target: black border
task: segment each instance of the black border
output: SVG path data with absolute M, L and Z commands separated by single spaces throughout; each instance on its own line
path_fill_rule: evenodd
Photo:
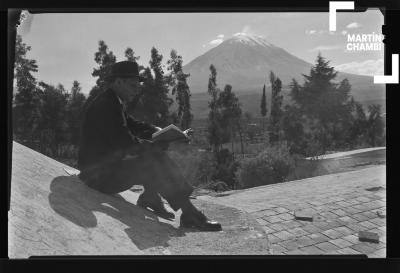
M 400 249 L 395 242 L 400 242 L 398 232 L 400 228 L 396 221 L 395 211 L 398 206 L 399 180 L 396 171 L 396 157 L 399 153 L 395 145 L 400 138 L 396 130 L 395 111 L 398 100 L 399 85 L 389 84 L 386 86 L 387 122 L 387 250 L 387 257 L 394 257 L 398 259 L 367 259 L 339 257 L 293 256 L 275 256 L 269 257 L 247 256 L 203 256 L 161 257 L 151 256 L 133 257 L 109 256 L 65 257 L 47 257 L 42 259 L 28 260 L 0 260 L 0 270 L 4 269 L 15 272 L 33 270 L 65 271 L 70 272 L 75 269 L 114 271 L 118 269 L 125 271 L 145 269 L 150 272 L 159 266 L 163 266 L 161 270 L 170 270 L 218 272 L 224 269 L 231 271 L 265 271 L 273 269 L 281 271 L 300 271 L 335 272 L 348 269 L 364 272 L 400 272 Z M 7 33 L 7 8 L 31 8 L 33 12 L 50 11 L 57 12 L 127 12 L 131 11 L 140 12 L 247 12 L 278 11 L 328 11 L 329 1 L 293 1 L 281 0 L 265 1 L 225 0 L 217 3 L 210 0 L 166 1 L 157 3 L 145 1 L 140 2 L 124 1 L 95 2 L 74 0 L 65 2 L 44 0 L 34 1 L 21 0 L 2 2 L 1 11 L 3 34 Z M 391 53 L 400 53 L 400 43 L 395 41 L 396 29 L 396 22 L 400 16 L 400 1 L 393 0 L 387 1 L 359 1 L 355 0 L 355 10 L 363 10 L 368 7 L 382 7 L 385 11 L 385 26 L 383 30 L 385 36 L 385 74 L 391 74 Z M 7 98 L 2 99 L 3 117 L 7 117 L 7 131 L 4 129 L 1 136 L 7 138 L 7 158 L 7 164 L 2 164 L 2 168 L 8 168 L 1 173 L 6 174 L 9 182 L 11 171 L 11 122 L 9 109 L 11 105 L 8 92 Z M 8 207 L 8 193 L 6 183 L 2 180 L 0 193 L 2 202 L 1 210 L 2 223 L 7 223 L 7 210 L 2 209 Z M 1 258 L 7 258 L 7 246 L 1 243 Z M 0 242 L 8 241 L 2 225 Z M 1 73 L 4 90 L 9 86 L 3 77 L 5 73 Z M 6 39 L 1 39 L 2 45 L 6 48 Z M 6 50 L 2 61 L 9 57 Z M 1 62 L 3 68 L 7 69 L 6 62 Z

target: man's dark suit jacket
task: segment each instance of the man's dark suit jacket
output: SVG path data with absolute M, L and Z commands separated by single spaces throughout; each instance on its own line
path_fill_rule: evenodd
M 151 139 L 151 135 L 157 130 L 155 126 L 136 120 L 127 114 L 114 91 L 109 89 L 100 94 L 91 102 L 87 106 L 85 112 L 82 126 L 81 137 L 78 159 L 78 167 L 81 171 L 81 178 L 84 179 L 85 173 L 91 173 L 87 170 L 97 169 L 94 173 L 117 162 L 127 154 L 127 150 L 135 145 L 140 145 L 138 138 L 147 139 Z

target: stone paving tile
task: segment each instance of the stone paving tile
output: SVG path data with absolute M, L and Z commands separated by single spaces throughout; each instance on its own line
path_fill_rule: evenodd
M 347 214 L 344 210 L 340 209 L 335 209 L 337 210 L 332 210 L 331 212 L 339 216 L 340 217 L 346 216 Z
M 300 250 L 310 255 L 321 255 L 325 254 L 325 252 L 318 248 L 312 245 L 310 246 L 308 246 L 300 248 Z
M 310 224 L 302 226 L 302 229 L 308 232 L 309 233 L 317 233 L 322 231 L 321 229 L 312 224 Z
M 309 238 L 313 240 L 317 243 L 326 242 L 330 240 L 330 238 L 326 236 L 325 235 L 320 233 L 315 233 L 317 234 L 312 234 L 308 235 Z
M 353 249 L 349 247 L 345 247 L 347 248 L 344 248 L 337 250 L 339 253 L 346 255 L 355 255 L 364 254 L 360 252 Z
M 324 222 L 315 222 L 314 225 L 318 228 L 325 231 L 326 230 L 327 230 L 331 229 L 330 225 L 328 223 Z
M 355 233 L 354 231 L 345 226 L 341 226 L 341 227 L 334 228 L 334 230 L 340 233 L 344 236 L 350 235 Z
M 345 201 L 340 201 L 335 204 L 339 205 L 341 207 L 349 207 L 351 204 L 349 202 Z
M 380 230 L 382 229 L 375 228 L 374 229 L 368 230 L 368 231 L 376 233 L 380 236 L 378 237 L 386 236 L 386 231 Z
M 273 223 L 282 222 L 282 218 L 281 220 L 278 216 L 274 215 L 272 216 L 262 217 L 264 220 L 270 222 L 268 223 Z
M 300 223 L 303 221 L 291 220 L 287 220 L 289 221 L 284 221 L 280 223 L 284 226 L 285 226 L 285 230 L 290 229 L 302 226 L 304 224 Z
M 326 221 L 330 229 L 334 229 L 338 227 L 342 226 L 345 224 L 341 221 L 337 220 L 328 220 Z
M 377 227 L 380 225 L 377 225 L 369 221 L 362 221 L 364 222 L 359 222 L 358 224 L 369 229 L 372 229 Z
M 336 239 L 340 237 L 343 237 L 343 235 L 339 232 L 332 229 L 327 230 L 322 232 L 321 233 L 325 235 L 331 239 Z
M 295 242 L 297 243 L 298 247 L 303 247 L 312 245 L 316 244 L 316 241 L 312 239 L 307 236 L 304 236 L 296 238 Z
M 283 220 L 289 220 L 294 219 L 294 216 L 291 214 L 287 213 L 284 213 L 276 215 Z
M 281 223 L 277 223 L 273 224 L 267 225 L 270 226 L 268 227 L 276 231 L 281 231 L 285 229 L 286 229 L 285 225 L 284 225 Z
M 372 200 L 370 198 L 363 196 L 359 196 L 361 197 L 357 197 L 356 200 L 363 202 L 369 202 Z
M 372 253 L 376 251 L 376 249 L 372 247 L 368 243 L 362 242 L 351 246 L 351 248 L 355 250 L 364 254 L 368 254 Z
M 274 233 L 272 234 L 279 238 L 283 240 L 288 240 L 292 239 L 296 237 L 295 235 L 284 230 L 279 232 Z
M 282 241 L 283 240 L 279 238 L 272 234 L 268 234 L 268 239 L 271 244 L 275 244 Z
M 297 243 L 293 240 L 284 240 L 286 241 L 279 242 L 279 245 L 283 247 L 289 251 L 291 250 L 298 249 L 299 247 Z
M 354 208 L 362 212 L 370 210 L 370 208 L 366 205 L 363 203 L 362 204 L 356 205 L 355 204 Z
M 264 225 L 263 226 L 268 224 L 269 223 L 261 218 L 257 218 L 256 220 L 260 225 Z
M 271 245 L 272 254 L 274 255 L 278 255 L 288 251 L 287 249 L 278 244 L 275 244 Z
M 267 226 L 262 226 L 262 227 L 266 234 L 270 234 L 276 232 L 276 231 L 272 229 Z
M 315 245 L 315 246 L 326 252 L 328 252 L 335 251 L 339 249 L 340 248 L 335 245 L 329 242 L 323 242 L 321 243 Z
M 350 246 L 354 244 L 346 240 L 339 238 L 337 239 L 328 241 L 331 243 L 339 247 L 340 248 L 345 248 Z
M 293 234 L 298 237 L 299 236 L 303 236 L 309 234 L 308 232 L 299 227 L 295 227 L 297 228 L 290 229 L 286 231 L 292 234 Z
M 369 221 L 379 226 L 386 226 L 386 220 L 378 217 L 376 218 L 370 219 Z
M 365 227 L 360 225 L 358 223 L 354 224 L 350 224 L 346 226 L 356 232 L 363 231 L 367 230 L 368 228 Z
M 386 249 L 380 249 L 374 252 L 367 256 L 370 258 L 385 258 L 386 256 Z
M 345 240 L 346 240 L 352 243 L 352 244 L 356 244 L 360 242 L 357 234 L 350 234 L 352 235 L 348 235 L 341 238 Z
M 344 210 L 349 216 L 349 214 L 353 214 L 360 213 L 361 211 L 356 209 L 352 207 L 348 207 L 346 208 L 342 208 L 343 212 Z
M 307 253 L 302 251 L 303 250 L 298 249 L 294 249 L 294 250 L 289 251 L 284 254 L 289 255 L 307 255 Z
M 358 221 L 348 216 L 344 216 L 337 219 L 341 221 L 342 221 L 342 222 L 347 224 L 352 223 L 357 223 Z
M 327 219 L 332 219 L 339 218 L 339 216 L 338 215 L 333 213 L 329 211 L 325 212 L 318 213 L 322 216 Z
M 264 211 L 261 212 L 263 212 L 263 216 L 271 216 L 276 215 L 279 213 L 272 209 L 268 209 Z
M 284 213 L 290 211 L 288 209 L 281 207 L 279 207 L 274 210 L 278 213 Z

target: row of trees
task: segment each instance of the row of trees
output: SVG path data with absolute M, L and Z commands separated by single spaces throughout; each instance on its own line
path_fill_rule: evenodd
M 350 95 L 351 87 L 347 78 L 338 83 L 334 82 L 337 74 L 333 67 L 329 66 L 329 62 L 319 54 L 315 64 L 310 71 L 310 75 L 303 75 L 305 81 L 301 86 L 294 78 L 290 84 L 289 103 L 283 108 L 282 84 L 279 78 L 271 71 L 270 80 L 272 92 L 268 131 L 270 144 L 286 140 L 289 144 L 291 153 L 312 156 L 323 154 L 329 150 L 351 149 L 361 146 L 376 146 L 385 144 L 384 122 L 381 112 L 380 105 L 369 105 L 368 114 L 364 111 L 363 106 Z M 261 115 L 265 118 L 267 113 L 266 106 L 265 85 L 261 101 Z
M 56 86 L 43 82 L 38 82 L 32 73 L 38 72 L 38 66 L 35 60 L 28 59 L 27 54 L 31 48 L 23 42 L 21 37 L 17 36 L 16 44 L 15 81 L 13 103 L 13 131 L 14 139 L 34 149 L 53 157 L 76 159 L 76 153 L 79 142 L 80 129 L 84 111 L 89 104 L 99 93 L 104 91 L 106 87 L 105 77 L 109 71 L 110 67 L 117 61 L 115 56 L 104 41 L 99 41 L 98 51 L 93 55 L 98 67 L 93 69 L 92 76 L 97 78 L 95 86 L 91 89 L 88 98 L 82 93 L 79 82 L 74 81 L 70 90 L 65 89 L 60 83 Z M 182 57 L 173 49 L 167 64 L 168 75 L 164 74 L 162 62 L 163 57 L 154 46 L 151 50 L 151 56 L 148 67 L 140 66 L 140 73 L 146 78 L 142 88 L 143 95 L 139 100 L 131 102 L 128 106 L 128 111 L 143 120 L 160 126 L 164 126 L 170 123 L 174 123 L 185 129 L 189 128 L 193 118 L 190 105 L 190 91 L 187 81 L 189 74 L 182 73 Z M 128 47 L 125 51 L 125 58 L 129 61 L 138 61 L 140 57 L 135 55 L 134 51 Z

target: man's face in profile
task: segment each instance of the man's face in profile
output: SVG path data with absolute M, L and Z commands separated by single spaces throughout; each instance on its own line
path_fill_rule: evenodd
M 141 86 L 139 81 L 137 78 L 131 77 L 133 78 L 117 78 L 115 81 L 115 86 L 117 90 L 116 91 L 123 101 L 128 102 L 132 101 L 139 93 Z

